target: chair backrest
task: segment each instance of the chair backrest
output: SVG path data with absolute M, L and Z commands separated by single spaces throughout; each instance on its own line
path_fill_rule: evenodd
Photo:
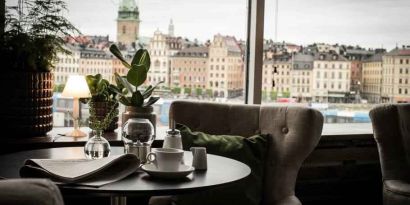
M 380 162 L 382 170 L 383 179 L 388 180 L 410 180 L 410 138 L 410 104 L 383 104 L 385 105 L 380 105 L 374 108 L 370 111 L 370 119 L 371 117 L 374 133 L 374 137 L 377 143 L 379 152 Z
M 309 108 L 295 107 L 280 107 L 249 105 L 220 104 L 183 101 L 176 101 L 171 104 L 170 111 L 170 121 L 175 120 L 175 122 L 185 124 L 193 130 L 205 132 L 211 134 L 229 134 L 247 137 L 257 134 L 271 134 L 272 138 L 269 141 L 269 151 L 268 160 L 266 163 L 265 184 L 263 196 L 264 201 L 263 204 L 277 204 L 282 200 L 287 200 L 287 198 L 298 201 L 294 195 L 294 191 L 297 175 L 302 163 L 312 151 L 317 144 L 320 138 L 323 125 L 323 117 L 320 112 Z

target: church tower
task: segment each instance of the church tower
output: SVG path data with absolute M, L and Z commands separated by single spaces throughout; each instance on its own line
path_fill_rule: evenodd
M 139 36 L 139 25 L 140 21 L 139 16 L 139 11 L 137 6 L 136 5 L 135 0 L 121 0 L 120 3 L 118 12 L 117 25 L 117 42 L 128 47 L 132 46 L 137 40 Z
M 168 35 L 172 37 L 174 36 L 174 26 L 173 21 L 171 18 L 170 21 L 168 28 Z

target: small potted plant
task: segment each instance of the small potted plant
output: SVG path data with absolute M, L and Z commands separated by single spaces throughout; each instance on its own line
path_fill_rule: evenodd
M 87 75 L 86 80 L 91 94 L 91 98 L 82 101 L 89 104 L 90 110 L 94 112 L 93 119 L 103 120 L 106 115 L 113 109 L 115 109 L 117 114 L 116 116 L 112 117 L 110 123 L 104 128 L 103 132 L 111 132 L 118 128 L 118 107 L 117 92 L 114 91 L 116 85 L 110 84 L 108 80 L 102 78 L 101 74 L 93 75 Z M 95 122 L 89 119 L 90 127 L 93 127 Z
M 139 49 L 135 54 L 132 59 L 131 63 L 128 63 L 123 56 L 116 45 L 112 44 L 110 48 L 111 53 L 119 59 L 125 67 L 129 69 L 126 76 L 121 76 L 115 73 L 115 77 L 117 85 L 116 89 L 115 89 L 119 97 L 119 102 L 126 106 L 125 111 L 122 115 L 122 123 L 124 123 L 130 118 L 144 118 L 149 120 L 153 124 L 155 129 L 156 121 L 156 115 L 154 114 L 152 105 L 159 100 L 159 97 L 151 96 L 153 92 L 156 88 L 162 81 L 157 84 L 153 86 L 151 85 L 147 86 L 144 90 L 140 90 L 141 85 L 143 85 L 146 80 L 148 72 L 150 68 L 150 59 L 148 51 L 145 49 Z
M 109 127 L 112 122 L 118 115 L 118 110 L 114 105 L 105 114 L 101 116 L 95 108 L 97 107 L 91 99 L 89 102 L 90 108 L 89 127 L 93 130 L 93 135 L 87 142 L 84 147 L 85 156 L 89 159 L 99 159 L 104 157 L 108 157 L 110 155 L 111 147 L 109 143 L 103 136 L 103 130 L 105 130 Z
M 64 37 L 79 33 L 77 29 L 61 14 L 66 10 L 66 5 L 64 1 L 46 0 L 24 0 L 19 8 L 24 8 L 24 10 L 16 9 L 17 11 L 10 12 L 11 6 L 6 10 L 5 21 L 5 29 L 0 38 L 0 53 L 2 60 L 3 75 L 1 75 L 0 81 L 5 89 L 3 93 L 7 99 L 3 99 L 0 103 L 3 108 L 0 112 L 0 120 L 15 136 L 42 136 L 53 128 L 53 93 L 54 77 L 52 71 L 57 58 L 57 52 L 68 53 L 70 52 L 64 48 Z

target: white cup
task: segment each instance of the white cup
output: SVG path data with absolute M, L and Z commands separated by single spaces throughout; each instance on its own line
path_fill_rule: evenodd
M 168 148 L 156 148 L 158 149 L 153 149 L 147 156 L 147 161 L 154 164 L 158 169 L 160 171 L 165 171 L 170 172 L 175 171 L 179 171 L 180 166 L 183 159 L 183 157 L 184 151 L 180 149 Z

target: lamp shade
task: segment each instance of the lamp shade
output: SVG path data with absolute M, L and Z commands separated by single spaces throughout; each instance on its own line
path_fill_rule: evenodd
M 61 95 L 64 97 L 86 98 L 90 97 L 90 93 L 85 77 L 81 75 L 71 75 L 73 76 L 69 76 L 69 77 L 63 91 Z

